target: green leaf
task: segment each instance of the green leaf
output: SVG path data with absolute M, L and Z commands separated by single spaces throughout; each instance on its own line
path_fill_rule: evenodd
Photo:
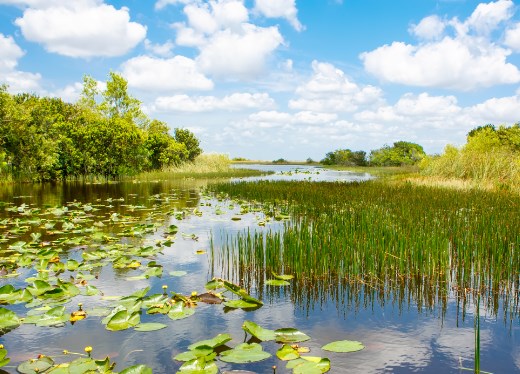
M 283 275 L 277 274 L 273 272 L 271 272 L 275 279 L 279 280 L 283 280 L 287 281 L 293 279 L 294 277 L 294 275 Z
M 280 360 L 284 361 L 288 361 L 296 359 L 300 357 L 300 355 L 297 350 L 292 347 L 292 346 L 288 344 L 284 344 L 276 353 L 276 355 Z
M 250 303 L 244 300 L 238 299 L 236 300 L 230 300 L 223 303 L 226 306 L 230 308 L 239 309 L 246 309 L 255 308 L 259 307 L 259 305 L 255 303 Z
M 147 332 L 160 330 L 167 327 L 167 325 L 160 323 L 143 323 L 136 325 L 134 329 L 136 331 L 143 332 Z
M 20 320 L 14 312 L 5 308 L 1 307 L 0 308 L 0 335 L 1 335 L 17 327 L 21 324 Z
M 365 347 L 361 342 L 357 341 L 341 340 L 343 341 L 335 341 L 328 344 L 322 347 L 322 349 L 327 351 L 343 353 L 352 352 L 358 351 L 364 349 Z
M 264 283 L 267 285 L 274 286 L 286 286 L 290 285 L 290 283 L 284 280 L 274 279 L 270 280 L 268 280 Z
M 194 374 L 218 374 L 218 367 L 213 360 L 208 361 L 203 357 L 189 361 L 182 365 L 179 369 L 179 373 Z
M 212 354 L 213 354 L 217 355 L 214 353 L 214 348 L 206 345 L 200 345 L 189 351 L 181 353 L 177 355 L 173 358 L 174 360 L 187 362 L 198 358 L 208 356 Z
M 135 326 L 139 324 L 140 320 L 140 316 L 139 312 L 131 312 L 125 309 L 118 312 L 109 320 L 107 324 L 106 329 L 112 331 L 118 331 L 127 329 Z
M 94 359 L 88 358 L 79 358 L 69 363 L 68 372 L 71 374 L 78 374 L 85 373 L 93 371 L 97 371 L 98 368 L 96 363 Z
M 2 367 L 6 365 L 10 362 L 10 358 L 6 358 L 7 354 L 8 353 L 6 349 L 2 348 L 1 350 L 0 348 L 0 367 Z
M 204 340 L 191 344 L 188 348 L 188 349 L 193 350 L 197 348 L 197 347 L 208 346 L 214 349 L 217 347 L 221 346 L 228 342 L 232 340 L 232 338 L 229 334 L 225 333 L 226 334 L 219 334 L 213 338 L 212 339 Z
M 304 333 L 296 329 L 292 328 L 284 328 L 275 330 L 276 341 L 284 343 L 294 343 L 306 341 L 310 339 L 310 337 Z
M 208 290 L 214 290 L 219 289 L 224 287 L 224 283 L 221 280 L 214 278 L 212 280 L 206 283 L 205 288 Z
M 38 359 L 32 360 L 28 360 L 23 362 L 17 367 L 17 371 L 22 374 L 38 374 L 43 372 L 47 370 L 53 366 L 54 362 L 50 357 L 45 356 Z
M 187 308 L 185 307 L 183 302 L 179 301 L 174 304 L 171 309 L 168 313 L 168 317 L 173 320 L 177 320 L 186 318 L 194 314 L 195 310 L 191 308 Z
M 243 343 L 230 350 L 222 352 L 220 358 L 221 361 L 232 363 L 248 363 L 262 361 L 272 356 L 269 353 L 264 351 L 261 345 L 257 343 Z
M 275 340 L 275 331 L 273 330 L 269 330 L 262 327 L 251 321 L 245 321 L 242 326 L 242 327 L 245 331 L 258 339 L 262 341 L 268 341 Z
M 119 374 L 151 374 L 153 373 L 152 369 L 145 365 L 136 365 L 129 367 L 121 371 Z
M 34 296 L 39 296 L 53 289 L 53 287 L 48 283 L 42 280 L 35 280 L 32 285 L 33 286 L 28 286 L 26 289 Z
M 285 368 L 293 369 L 293 374 L 319 374 L 327 372 L 330 370 L 330 360 L 326 358 L 314 357 L 305 357 L 294 360 L 288 362 Z

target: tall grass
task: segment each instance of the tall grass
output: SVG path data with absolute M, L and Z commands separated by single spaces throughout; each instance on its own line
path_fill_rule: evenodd
M 340 303 L 346 289 L 359 290 L 363 293 L 350 292 L 350 302 L 358 302 L 360 297 L 370 300 L 384 300 L 389 295 L 403 307 L 412 299 L 419 310 L 423 308 L 446 310 L 448 298 L 454 295 L 465 310 L 467 301 L 480 293 L 491 313 L 498 314 L 500 304 L 504 306 L 504 319 L 518 314 L 519 303 L 520 239 L 520 196 L 507 193 L 494 193 L 472 190 L 467 192 L 418 186 L 407 183 L 393 185 L 377 182 L 354 183 L 264 182 L 255 183 L 221 184 L 213 188 L 228 195 L 261 202 L 267 214 L 275 216 L 277 212 L 290 213 L 294 219 L 279 231 L 245 232 L 226 240 L 225 244 L 214 250 L 227 258 L 217 263 L 224 267 L 229 263 L 251 284 L 262 284 L 263 270 L 296 274 L 295 284 L 292 290 L 294 298 L 331 296 Z
M 472 181 L 473 185 L 477 187 L 487 187 L 492 186 L 499 189 L 504 188 L 520 191 L 520 155 L 505 147 L 495 147 L 487 149 L 476 149 L 467 146 L 460 149 L 451 146 L 447 146 L 443 155 L 425 158 L 421 163 L 422 174 L 428 176 L 434 176 L 447 179 L 460 179 Z
M 176 178 L 180 179 L 185 178 L 204 178 L 208 179 L 219 178 L 237 178 L 262 175 L 266 173 L 255 170 L 232 168 L 231 161 L 227 155 L 214 153 L 205 153 L 200 155 L 192 162 L 186 162 L 177 166 L 163 169 L 164 170 L 143 173 L 131 179 L 144 180 L 156 180 Z

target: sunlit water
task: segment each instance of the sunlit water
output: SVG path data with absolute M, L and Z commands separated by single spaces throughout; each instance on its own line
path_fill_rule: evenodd
M 200 340 L 211 338 L 220 333 L 230 333 L 233 338 L 230 347 L 243 342 L 244 333 L 241 327 L 244 320 L 251 320 L 268 329 L 295 327 L 312 337 L 311 341 L 300 344 L 311 349 L 310 355 L 328 357 L 331 361 L 331 373 L 374 373 L 393 372 L 450 373 L 461 372 L 461 365 L 472 369 L 474 352 L 474 317 L 471 307 L 463 314 L 455 300 L 448 300 L 447 309 L 425 308 L 405 299 L 383 294 L 360 294 L 355 298 L 350 297 L 341 302 L 332 298 L 292 297 L 290 286 L 279 289 L 252 289 L 253 295 L 261 294 L 265 306 L 250 312 L 241 310 L 225 311 L 222 305 L 199 304 L 194 315 L 186 319 L 173 321 L 164 315 L 142 315 L 141 322 L 159 322 L 168 325 L 166 329 L 149 333 L 136 332 L 132 329 L 110 333 L 101 322 L 101 317 L 89 317 L 72 325 L 68 323 L 58 328 L 23 325 L 0 337 L 0 341 L 8 350 L 11 363 L 5 370 L 14 374 L 16 365 L 39 354 L 60 355 L 64 349 L 82 353 L 84 346 L 94 346 L 94 356 L 101 358 L 108 355 L 117 362 L 116 370 L 136 364 L 147 364 L 156 373 L 174 373 L 182 363 L 172 360 L 172 356 L 187 350 L 188 345 Z M 214 276 L 226 278 L 239 278 L 238 274 L 222 274 L 223 268 L 210 260 L 211 241 L 215 249 L 240 230 L 275 230 L 283 224 L 274 221 L 261 228 L 257 222 L 264 218 L 260 212 L 243 214 L 238 222 L 230 219 L 240 213 L 240 203 L 199 195 L 204 183 L 191 181 L 126 183 L 93 185 L 38 186 L 20 185 L 5 187 L 0 194 L 5 208 L 27 204 L 33 207 L 62 206 L 74 201 L 104 205 L 96 215 L 106 219 L 112 213 L 129 214 L 130 206 L 143 206 L 158 211 L 185 211 L 184 219 L 163 215 L 164 225 L 143 239 L 145 245 L 152 245 L 165 237 L 164 231 L 171 223 L 180 227 L 173 244 L 154 259 L 163 266 L 163 277 L 129 281 L 128 277 L 139 275 L 141 270 L 115 270 L 108 266 L 100 268 L 98 278 L 89 282 L 101 290 L 105 296 L 127 295 L 150 285 L 150 294 L 162 292 L 161 285 L 168 285 L 168 290 L 187 295 L 193 291 L 204 292 L 204 284 Z M 517 315 L 512 319 L 503 319 L 502 309 L 496 317 L 489 311 L 481 310 L 481 369 L 493 373 L 520 373 L 520 322 Z M 293 166 L 276 166 L 277 174 L 267 177 L 272 180 L 285 178 L 301 180 L 340 180 L 345 181 L 369 179 L 369 175 L 327 171 L 311 167 Z M 263 362 L 247 365 L 218 363 L 220 370 L 249 370 L 259 373 L 271 373 L 273 364 L 277 366 L 277 373 L 288 373 L 284 363 L 276 358 L 275 353 L 280 346 L 272 341 L 261 345 L 274 356 Z M 363 351 L 347 354 L 325 352 L 319 348 L 333 340 L 360 340 L 366 347 Z M 77 296 L 66 306 L 69 311 L 76 310 L 76 302 L 82 302 L 85 309 L 112 304 L 98 296 Z M 18 288 L 26 286 L 24 279 L 37 273 L 32 269 L 22 269 L 20 277 L 0 280 L 0 286 L 10 282 Z M 5 306 L 23 317 L 28 311 L 23 304 Z M 170 276 L 169 271 L 187 271 L 185 277 Z M 153 196 L 171 196 L 170 202 L 159 201 Z M 2 211 L 2 217 L 15 218 L 17 213 Z M 143 210 L 139 215 L 143 221 L 150 212 Z M 70 251 L 72 257 L 79 257 L 79 249 Z M 205 254 L 197 254 L 197 250 L 205 250 Z M 5 248 L 9 243 L 2 243 L 0 248 Z

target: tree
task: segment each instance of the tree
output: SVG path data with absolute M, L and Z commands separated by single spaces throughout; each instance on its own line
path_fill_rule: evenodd
M 185 144 L 177 142 L 169 133 L 169 128 L 165 123 L 157 120 L 154 120 L 149 123 L 147 134 L 147 138 L 145 142 L 145 146 L 149 153 L 150 168 L 155 169 L 160 169 L 169 166 L 177 165 L 188 158 L 189 154 Z
M 331 165 L 354 166 L 362 166 L 366 165 L 366 153 L 363 151 L 354 151 L 354 152 L 349 149 L 339 149 L 335 151 L 327 153 L 324 159 L 319 162 L 325 165 Z
M 376 166 L 392 166 L 413 165 L 426 156 L 422 146 L 415 143 L 400 141 L 394 143 L 392 147 L 386 145 L 379 149 L 370 151 L 370 164 Z
M 193 161 L 196 157 L 202 153 L 202 149 L 199 146 L 199 141 L 192 132 L 186 129 L 176 128 L 174 137 L 177 142 L 185 145 L 188 153 L 188 160 Z

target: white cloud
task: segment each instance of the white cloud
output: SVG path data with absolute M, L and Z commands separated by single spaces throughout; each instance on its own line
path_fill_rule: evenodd
M 251 114 L 248 118 L 249 121 L 261 124 L 285 125 L 294 124 L 324 124 L 333 122 L 337 119 L 337 115 L 333 113 L 321 113 L 309 111 L 301 111 L 293 114 L 289 113 L 274 111 L 263 111 Z
M 298 31 L 302 31 L 304 28 L 298 19 L 297 14 L 297 10 L 295 0 L 255 0 L 255 8 L 258 12 L 266 17 L 273 18 L 284 18 Z
M 11 36 L 5 36 L 0 33 L 0 84 L 9 84 L 9 90 L 13 92 L 28 92 L 37 91 L 40 89 L 39 82 L 41 78 L 40 74 L 29 73 L 16 70 L 18 64 L 18 60 L 24 55 L 24 51 L 19 47 Z
M 200 47 L 200 54 L 196 60 L 203 71 L 214 76 L 221 77 L 246 78 L 251 78 L 258 75 L 263 72 L 267 60 L 272 53 L 283 43 L 283 39 L 277 27 L 270 27 L 266 28 L 260 27 L 250 24 L 243 24 L 241 33 L 235 33 L 228 29 L 220 31 L 213 35 L 206 44 Z
M 514 27 L 507 30 L 506 29 L 505 38 L 505 45 L 517 52 L 520 52 L 520 23 L 517 23 Z
M 155 5 L 155 9 L 159 10 L 169 5 L 173 5 L 184 4 L 184 5 L 197 2 L 197 0 L 158 0 Z
M 513 11 L 514 3 L 510 0 L 497 0 L 499 1 L 488 3 L 480 3 L 466 22 L 467 26 L 471 28 L 480 34 L 487 34 L 497 28 L 499 24 L 511 18 Z
M 48 51 L 71 57 L 118 56 L 127 53 L 146 37 L 146 27 L 136 22 L 131 22 L 128 8 L 124 7 L 118 10 L 112 6 L 91 1 L 82 1 L 80 2 L 69 2 L 69 6 L 59 6 L 44 8 L 30 8 L 25 10 L 21 18 L 16 19 L 15 24 L 21 28 L 22 33 L 27 40 L 43 44 Z
M 128 81 L 129 86 L 150 91 L 200 90 L 209 90 L 213 88 L 213 82 L 202 74 L 198 69 L 194 60 L 188 58 L 183 56 L 177 56 L 168 59 L 156 58 L 148 56 L 139 56 L 130 59 L 121 65 L 123 75 Z
M 511 97 L 493 98 L 489 99 L 484 102 L 471 107 L 469 110 L 473 117 L 481 119 L 480 123 L 483 124 L 488 123 L 492 123 L 497 125 L 506 123 L 511 124 L 520 122 L 520 114 L 519 110 L 520 106 L 520 95 L 510 96 Z
M 0 4 L 12 5 L 17 6 L 24 8 L 30 7 L 28 8 L 45 9 L 49 8 L 62 7 L 73 8 L 79 6 L 93 6 L 97 4 L 100 4 L 104 1 L 100 0 L 76 0 L 72 1 L 68 0 L 0 0 Z
M 152 43 L 149 39 L 145 39 L 145 49 L 153 54 L 157 56 L 164 57 L 170 57 L 172 54 L 172 50 L 174 46 L 173 42 L 169 40 L 162 44 L 156 44 Z
M 52 96 L 61 97 L 64 101 L 72 103 L 76 102 L 79 98 L 83 89 L 83 84 L 79 82 L 75 82 L 75 83 L 68 85 L 67 86 L 52 93 Z
M 425 39 L 435 39 L 442 35 L 446 26 L 445 22 L 443 22 L 437 15 L 433 15 L 422 19 L 418 25 L 413 25 L 410 30 L 410 32 L 420 38 Z
M 363 53 L 360 56 L 364 63 L 365 70 L 384 81 L 422 87 L 438 87 L 462 90 L 470 90 L 481 87 L 520 82 L 520 70 L 514 65 L 507 62 L 507 57 L 511 54 L 510 50 L 502 47 L 491 38 L 491 32 L 504 22 L 511 18 L 513 3 L 509 0 L 501 0 L 487 4 L 480 4 L 464 23 L 455 18 L 444 22 L 435 16 L 426 17 L 417 26 L 413 26 L 410 31 L 417 36 L 430 41 L 416 45 L 397 42 L 382 46 L 372 51 Z M 446 30 L 448 26 L 455 30 L 455 36 L 448 36 Z M 515 35 L 512 30 L 509 40 L 510 44 L 515 44 Z
M 237 111 L 249 109 L 267 108 L 271 108 L 275 106 L 274 100 L 266 93 L 233 93 L 233 94 L 220 98 L 213 96 L 201 96 L 191 97 L 187 95 L 178 95 L 166 97 L 159 97 L 155 100 L 154 109 L 158 111 L 198 112 L 207 112 L 219 110 L 233 111 Z
M 356 110 L 359 105 L 369 105 L 381 101 L 382 92 L 379 88 L 371 86 L 360 87 L 346 76 L 343 71 L 328 63 L 313 61 L 312 63 L 313 75 L 307 82 L 299 86 L 296 91 L 299 98 L 290 100 L 289 105 L 290 109 L 310 110 L 318 112 L 347 112 Z

